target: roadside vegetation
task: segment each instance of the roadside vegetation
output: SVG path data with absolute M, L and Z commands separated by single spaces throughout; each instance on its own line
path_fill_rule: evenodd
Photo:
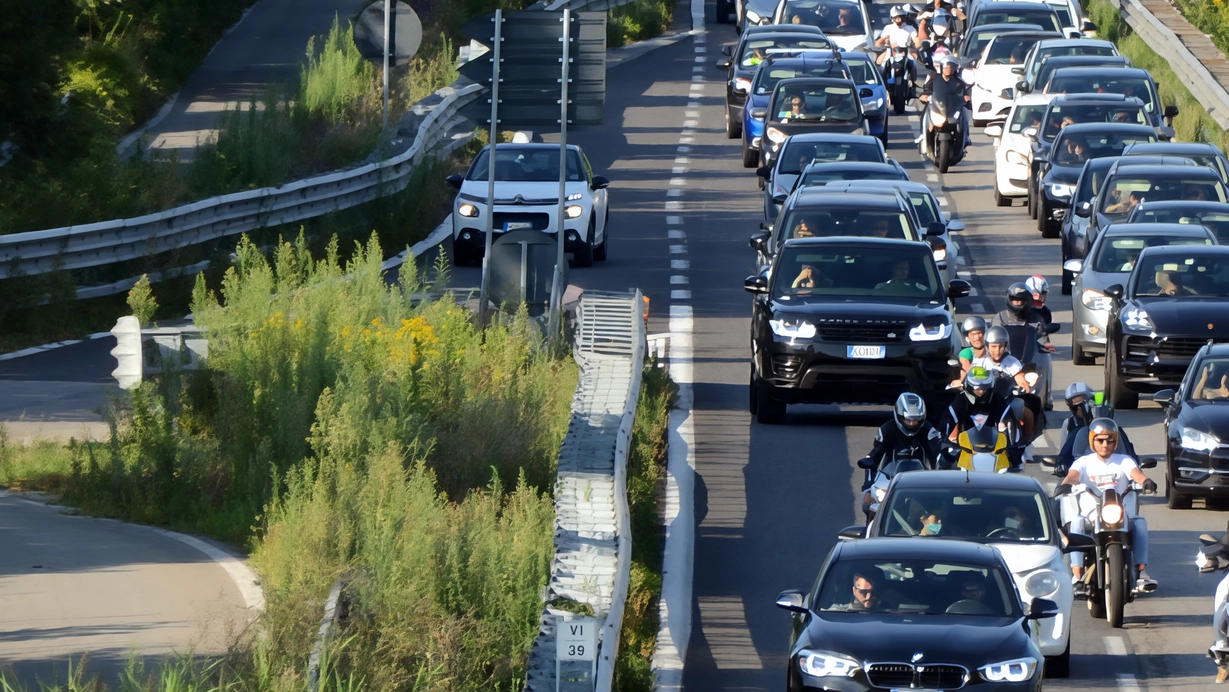
M 628 4 L 609 10 L 607 22 L 607 48 L 620 47 L 630 43 L 656 37 L 666 32 L 671 25 L 676 4 L 673 0 L 635 0 Z
M 1229 9 L 1224 0 L 1175 0 L 1174 5 L 1191 24 L 1206 34 L 1223 53 L 1229 54 Z

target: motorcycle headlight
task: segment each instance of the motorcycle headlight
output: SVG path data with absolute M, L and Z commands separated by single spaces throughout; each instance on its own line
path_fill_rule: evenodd
M 796 339 L 809 339 L 814 338 L 817 332 L 815 325 L 805 321 L 770 320 L 769 323 L 774 334 L 780 337 Z
M 772 142 L 779 144 L 785 141 L 787 136 L 785 133 L 774 127 L 768 127 L 765 134 Z
M 1204 570 L 1211 566 L 1211 562 L 1207 556 L 1201 550 L 1197 555 L 1195 563 L 1198 569 Z
M 573 205 L 565 207 L 565 214 L 570 219 L 575 219 L 580 217 L 584 212 L 584 207 L 577 205 Z
M 579 193 L 573 193 L 569 195 L 565 198 L 565 201 L 576 201 L 580 200 L 584 197 L 584 193 L 577 192 Z
M 1022 682 L 1031 678 L 1036 670 L 1037 666 L 1037 660 L 1030 657 L 990 664 L 979 668 L 979 672 L 988 682 Z
M 1102 522 L 1106 524 L 1115 525 L 1121 523 L 1123 519 L 1123 509 L 1121 505 L 1117 504 L 1107 504 L 1102 506 L 1100 514 Z
M 1073 195 L 1075 190 L 1075 186 L 1070 184 L 1050 184 L 1049 189 L 1051 194 L 1056 197 L 1069 197 Z
M 1219 445 L 1219 441 L 1216 437 L 1204 432 L 1190 428 L 1183 428 L 1180 437 L 1180 443 L 1183 448 L 1194 451 L 1206 452 L 1210 452 L 1216 449 Z
M 1025 581 L 1024 585 L 1026 593 L 1033 598 L 1044 598 L 1054 593 L 1059 587 L 1060 583 L 1054 572 L 1048 569 L 1042 569 L 1030 575 Z
M 463 203 L 458 208 L 458 212 L 462 217 L 473 218 L 478 216 L 479 212 L 476 206 L 470 203 Z
M 926 342 L 939 341 L 950 337 L 952 329 L 951 323 L 946 323 L 934 325 L 930 325 L 923 323 L 910 328 L 909 337 L 911 341 Z
M 941 127 L 946 124 L 947 119 L 944 115 L 939 113 L 936 111 L 932 111 L 930 117 L 932 127 Z
M 1092 310 L 1107 311 L 1111 308 L 1112 301 L 1100 291 L 1093 289 L 1085 289 L 1081 295 L 1081 300 L 1082 304 Z
M 733 86 L 736 91 L 745 92 L 749 92 L 751 87 L 751 79 L 741 78 L 742 77 L 733 79 Z
M 1009 150 L 1005 156 L 1006 160 L 1010 163 L 1018 165 L 1028 165 L 1028 159 L 1023 153 L 1015 150 Z
M 815 651 L 803 649 L 799 652 L 798 663 L 800 669 L 804 674 L 816 677 L 852 677 L 860 668 L 859 664 L 854 658 L 826 651 Z
M 1127 310 L 1124 316 L 1124 325 L 1129 329 L 1137 331 L 1151 331 L 1155 328 L 1144 309 L 1134 308 Z

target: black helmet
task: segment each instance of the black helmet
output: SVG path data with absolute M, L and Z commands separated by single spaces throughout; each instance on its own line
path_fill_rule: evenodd
M 906 392 L 899 395 L 895 405 L 894 416 L 896 424 L 901 433 L 911 437 L 916 435 L 921 429 L 926 417 L 926 406 L 924 400 L 917 393 Z
M 1113 419 L 1107 418 L 1097 418 L 1092 421 L 1088 427 L 1088 440 L 1089 446 L 1096 454 L 1097 448 L 1094 443 L 1094 439 L 1099 435 L 1103 436 L 1107 436 L 1111 438 L 1114 449 L 1116 449 L 1119 435 L 1118 427 Z
M 962 333 L 967 336 L 970 332 L 977 331 L 985 332 L 987 327 L 986 322 L 981 316 L 969 316 L 962 322 L 961 327 Z
M 994 385 L 994 375 L 982 366 L 975 366 L 966 374 L 964 385 L 964 392 L 970 404 L 987 404 L 993 395 Z
M 1067 387 L 1064 397 L 1068 407 L 1079 426 L 1087 426 L 1093 418 L 1092 412 L 1093 400 L 1095 393 L 1090 386 L 1082 382 L 1076 382 Z
M 1011 284 L 1007 291 L 1007 295 L 1006 308 L 1018 318 L 1023 318 L 1030 312 L 1032 305 L 1032 293 L 1028 287 L 1023 283 L 1018 283 Z

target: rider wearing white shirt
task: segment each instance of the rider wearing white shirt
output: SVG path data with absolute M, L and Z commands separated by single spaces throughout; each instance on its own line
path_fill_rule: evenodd
M 920 44 L 918 29 L 904 22 L 906 13 L 900 6 L 894 6 L 891 10 L 891 23 L 883 28 L 875 42 L 876 47 L 886 45 L 890 48 L 903 47 L 909 50 L 910 58 L 908 59 L 910 75 L 916 78 L 916 70 L 912 57 Z M 881 65 L 885 65 L 892 51 L 888 49 L 880 55 L 877 62 Z
M 1117 453 L 1118 429 L 1115 422 L 1108 418 L 1098 418 L 1089 425 L 1089 442 L 1093 452 L 1076 459 L 1062 482 L 1063 487 L 1081 484 L 1099 498 L 1108 489 L 1115 489 L 1121 497 L 1134 481 L 1142 484 L 1145 493 L 1152 494 L 1158 489 L 1156 483 L 1146 477 L 1131 457 Z M 1148 532 L 1146 520 L 1127 509 L 1136 503 L 1123 502 L 1123 508 L 1129 518 L 1132 538 L 1132 551 L 1139 569 L 1136 589 L 1142 591 L 1154 591 L 1157 583 L 1146 574 L 1145 569 L 1148 559 Z M 1079 501 L 1077 497 L 1064 502 L 1064 519 L 1070 519 L 1070 533 L 1084 533 L 1087 517 L 1098 510 L 1095 502 L 1081 503 L 1077 510 L 1071 500 Z M 1076 596 L 1085 596 L 1088 589 L 1082 580 L 1083 564 L 1071 564 Z

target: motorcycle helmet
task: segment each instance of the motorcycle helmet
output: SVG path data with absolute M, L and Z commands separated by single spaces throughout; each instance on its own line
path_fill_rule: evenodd
M 894 408 L 894 415 L 896 426 L 902 434 L 911 437 L 916 435 L 921 429 L 926 417 L 926 406 L 924 401 L 917 393 L 906 392 L 899 395 Z
M 904 17 L 908 14 L 902 7 L 898 5 L 899 6 L 893 6 L 890 11 L 890 18 L 894 19 L 897 17 Z
M 1006 306 L 1007 310 L 1017 317 L 1022 319 L 1028 314 L 1032 307 L 1032 291 L 1023 283 L 1015 283 L 1008 288 Z
M 964 393 L 971 405 L 982 405 L 988 403 L 993 394 L 994 388 L 994 376 L 984 367 L 978 366 L 970 369 L 965 379 L 964 386 Z
M 984 319 L 978 316 L 970 316 L 963 321 L 961 325 L 962 332 L 966 337 L 970 332 L 979 331 L 985 333 L 987 325 Z
M 1044 305 L 1046 301 L 1046 296 L 1048 292 L 1048 283 L 1042 275 L 1033 275 L 1026 280 L 1025 284 L 1033 295 L 1041 298 L 1034 298 L 1034 304 L 1038 306 Z
M 1080 428 L 1089 425 L 1093 417 L 1091 411 L 1093 403 L 1094 391 L 1086 384 L 1082 382 L 1075 382 L 1068 386 L 1065 392 L 1064 397 L 1068 407 Z
M 957 60 L 948 53 L 944 52 L 935 59 L 936 69 L 940 71 L 945 67 L 950 66 L 955 71 L 958 66 Z
M 1099 453 L 1094 441 L 1097 436 L 1109 437 L 1112 441 L 1110 452 L 1116 449 L 1119 435 L 1118 431 L 1118 427 L 1113 419 L 1107 418 L 1096 418 L 1089 424 L 1088 440 L 1089 446 L 1095 453 Z
M 1007 330 L 1001 326 L 992 326 L 985 332 L 985 341 L 987 345 L 994 344 L 1009 344 L 1009 336 Z

